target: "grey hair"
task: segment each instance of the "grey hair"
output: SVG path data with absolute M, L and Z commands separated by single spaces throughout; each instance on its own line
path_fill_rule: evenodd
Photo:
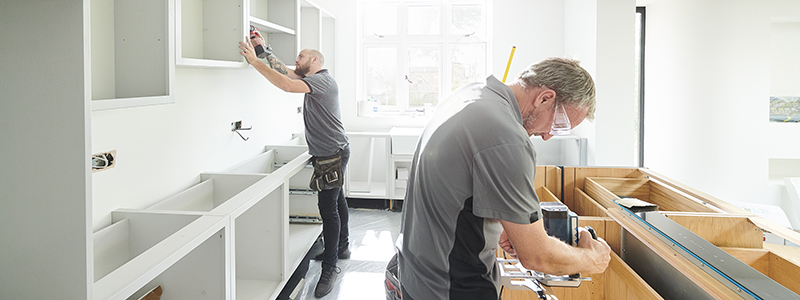
M 587 119 L 593 120 L 596 107 L 596 103 L 595 96 L 596 94 L 594 81 L 589 73 L 579 65 L 579 61 L 568 58 L 549 58 L 530 66 L 518 74 L 517 81 L 526 89 L 530 89 L 541 86 L 554 90 L 556 93 L 556 102 L 581 108 L 587 108 Z

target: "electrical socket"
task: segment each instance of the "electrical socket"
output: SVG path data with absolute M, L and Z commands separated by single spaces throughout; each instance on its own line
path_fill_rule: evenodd
M 91 161 L 92 173 L 97 172 L 109 169 L 114 167 L 116 163 L 116 150 L 110 150 L 112 151 L 98 153 L 91 155 Z

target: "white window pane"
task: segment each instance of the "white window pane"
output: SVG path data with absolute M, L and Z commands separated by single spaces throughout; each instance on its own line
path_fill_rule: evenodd
M 483 5 L 452 5 L 452 15 L 451 19 L 452 33 L 459 34 L 464 34 L 475 33 L 482 34 L 484 26 L 483 13 Z
M 395 35 L 397 34 L 398 14 L 398 8 L 395 6 L 391 6 L 376 4 L 370 4 L 364 6 L 364 35 L 367 36 L 377 36 L 375 35 L 384 36 Z
M 431 104 L 435 106 L 438 102 L 439 97 L 440 69 L 440 47 L 432 46 L 427 47 L 409 47 L 409 74 L 407 79 L 408 85 L 409 107 L 420 107 L 427 103 Z
M 370 101 L 377 101 L 379 105 L 397 105 L 397 49 L 393 47 L 386 47 L 384 48 L 368 48 L 366 52 L 367 69 L 367 73 L 365 77 L 367 82 L 366 87 L 366 98 Z
M 408 33 L 413 35 L 416 34 L 439 34 L 440 30 L 440 6 L 410 6 L 408 9 Z
M 480 81 L 486 78 L 486 53 L 485 44 L 481 43 L 477 44 L 462 44 L 455 45 L 452 51 L 451 74 L 452 81 L 451 84 L 451 90 L 454 90 L 464 84 L 469 82 Z

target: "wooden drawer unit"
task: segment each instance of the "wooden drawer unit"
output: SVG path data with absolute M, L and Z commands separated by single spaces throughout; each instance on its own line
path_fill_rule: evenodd
M 775 298 L 800 299 L 800 248 L 763 242 L 765 233 L 770 233 L 783 239 L 788 244 L 800 242 L 800 234 L 647 169 L 630 168 L 563 167 L 538 166 L 535 184 L 541 202 L 562 201 L 579 216 L 579 226 L 592 226 L 611 247 L 613 252 L 609 266 L 603 274 L 591 274 L 592 281 L 583 282 L 579 288 L 551 288 L 553 294 L 560 299 L 668 299 L 689 297 L 693 299 L 771 299 Z M 633 197 L 658 205 L 657 215 L 681 233 L 678 237 L 669 237 L 670 231 L 642 220 L 646 215 L 633 213 L 617 205 L 614 201 L 622 197 Z M 534 292 L 503 289 L 502 299 L 539 299 Z M 694 245 L 682 246 L 688 240 L 708 248 L 709 252 L 722 255 L 704 258 L 705 252 L 689 251 Z M 747 282 L 759 282 L 755 287 Z M 732 275 L 728 279 L 725 272 Z

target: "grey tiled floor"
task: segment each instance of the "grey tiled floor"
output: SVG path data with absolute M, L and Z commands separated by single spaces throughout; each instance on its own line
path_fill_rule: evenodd
M 360 299 L 385 299 L 384 285 L 385 271 L 386 266 L 395 252 L 394 244 L 399 234 L 401 213 L 383 210 L 361 209 L 350 208 L 350 242 L 351 258 L 347 260 L 339 260 L 338 265 L 342 271 L 339 275 L 336 284 L 331 293 L 322 298 L 314 298 L 314 290 L 320 274 L 321 266 L 320 262 L 312 260 L 305 278 L 305 283 L 296 299 L 337 299 L 341 300 Z

